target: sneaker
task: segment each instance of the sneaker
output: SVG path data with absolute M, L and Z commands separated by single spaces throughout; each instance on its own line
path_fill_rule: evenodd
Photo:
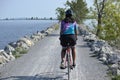
M 73 69 L 74 68 L 72 64 L 70 67 L 70 69 Z
M 65 68 L 64 62 L 61 62 L 60 69 L 65 69 L 66 67 Z
M 74 69 L 76 65 L 74 62 L 73 65 Z

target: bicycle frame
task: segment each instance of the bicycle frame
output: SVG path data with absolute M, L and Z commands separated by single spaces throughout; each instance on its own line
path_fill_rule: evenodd
M 68 71 L 67 75 L 68 73 L 68 80 L 70 80 L 70 74 L 72 62 L 71 53 L 71 47 L 68 46 L 66 50 L 66 52 L 65 56 L 66 54 L 65 65 L 67 61 L 67 67 Z

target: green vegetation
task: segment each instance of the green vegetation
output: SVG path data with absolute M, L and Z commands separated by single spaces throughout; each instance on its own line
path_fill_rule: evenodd
M 115 0 L 117 1 L 111 0 L 94 0 L 94 8 L 89 9 L 91 10 L 91 14 L 94 14 L 97 21 L 98 21 L 98 25 L 95 27 L 94 32 L 98 37 L 107 41 L 113 46 L 115 46 L 120 49 L 120 12 L 119 14 L 120 10 L 120 0 Z
M 104 14 L 104 11 L 106 0 L 94 0 L 94 8 L 91 7 L 90 10 L 91 10 L 91 14 L 93 14 L 94 15 L 96 20 L 97 20 L 98 23 L 96 29 L 96 34 L 99 38 L 100 35 L 102 23 L 102 18 Z
M 82 23 L 84 19 L 85 19 L 88 12 L 87 5 L 85 1 L 83 0 L 76 0 L 72 1 L 66 1 L 65 7 L 66 6 L 65 8 L 59 8 L 59 7 L 56 9 L 57 19 L 60 20 L 64 19 L 65 15 L 65 10 L 68 8 L 66 7 L 71 7 L 69 8 L 73 11 L 73 15 L 75 19 L 78 23 Z
M 78 23 L 82 23 L 85 18 L 86 20 L 87 13 L 89 12 L 87 6 L 86 2 L 84 1 L 86 0 L 73 0 L 75 1 L 70 1 L 72 2 L 68 1 L 67 0 L 66 5 L 71 8 L 74 14 L 75 19 Z
M 120 80 L 120 75 L 113 76 L 111 71 L 110 71 L 106 74 L 109 74 L 107 75 L 111 77 L 111 80 Z
M 57 18 L 60 22 L 62 19 L 64 19 L 65 15 L 65 9 L 63 8 L 58 7 L 56 10 Z
M 120 76 L 115 76 L 111 79 L 114 80 L 120 80 Z
M 55 24 L 55 30 L 58 30 L 59 28 L 59 24 Z
M 20 47 L 19 47 L 15 49 L 16 50 L 12 52 L 13 56 L 15 56 L 15 58 L 19 58 L 20 57 L 24 54 L 28 52 L 29 51 Z
M 109 1 L 107 1 L 106 5 L 107 5 L 104 10 L 105 14 L 103 17 L 102 21 L 104 24 L 102 27 L 102 31 L 100 32 L 102 32 L 100 37 L 103 39 L 107 40 L 110 44 L 115 45 L 113 44 L 117 45 L 115 44 L 120 44 L 119 42 L 120 40 L 120 12 L 119 14 L 120 10 L 120 2 L 114 2 L 111 0 Z M 102 36 L 103 33 L 105 36 Z
M 94 0 L 94 7 L 89 10 L 91 10 L 91 14 L 94 14 L 95 16 L 95 18 L 98 23 L 96 27 L 93 29 L 95 30 L 93 30 L 96 35 L 101 39 L 103 39 L 107 41 L 112 47 L 116 47 L 116 48 L 120 49 L 120 0 Z M 115 75 L 117 76 L 112 75 L 112 74 L 111 70 L 108 74 L 112 79 L 113 80 L 120 80 L 120 75 Z

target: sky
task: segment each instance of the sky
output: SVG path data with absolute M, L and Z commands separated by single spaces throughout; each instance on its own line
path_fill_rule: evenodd
M 54 10 L 58 7 L 62 7 L 62 8 L 66 7 L 64 5 L 67 0 L 0 0 L 0 18 L 14 18 L 29 17 L 36 17 L 45 18 L 43 17 L 49 18 L 51 17 L 56 18 L 56 14 L 55 13 L 57 12 Z M 86 0 L 89 5 L 91 5 L 91 0 Z

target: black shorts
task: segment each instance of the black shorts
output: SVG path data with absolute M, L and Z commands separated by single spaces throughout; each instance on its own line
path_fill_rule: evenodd
M 69 42 L 69 46 L 75 46 L 76 42 L 76 36 L 72 34 L 70 35 L 61 35 L 60 38 L 60 43 L 63 47 L 67 47 Z

